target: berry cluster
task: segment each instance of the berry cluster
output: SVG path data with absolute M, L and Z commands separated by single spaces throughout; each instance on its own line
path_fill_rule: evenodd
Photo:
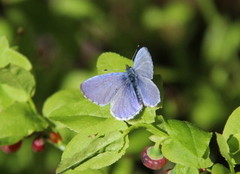
M 42 134 L 38 136 L 33 140 L 32 144 L 32 148 L 34 152 L 39 152 L 43 150 L 45 148 L 46 140 L 50 140 L 51 142 L 56 144 L 60 142 L 61 142 L 62 139 L 60 134 L 52 131 L 46 138 L 43 134 L 42 136 Z M 21 140 L 17 142 L 17 143 L 9 145 L 0 146 L 0 150 L 1 150 L 6 153 L 11 153 L 15 152 L 19 150 L 22 144 L 22 140 Z

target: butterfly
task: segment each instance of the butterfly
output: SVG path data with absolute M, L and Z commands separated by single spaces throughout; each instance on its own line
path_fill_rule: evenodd
M 156 86 L 151 79 L 153 79 L 153 64 L 151 56 L 146 47 L 143 47 L 138 50 L 134 59 L 134 63 L 133 67 L 126 65 L 126 72 L 121 72 L 111 73 L 95 76 L 83 82 L 80 87 L 83 94 L 86 98 L 95 103 L 101 106 L 104 106 L 110 103 L 110 112 L 116 119 L 121 120 L 128 120 L 132 119 L 142 110 L 143 106 L 152 107 L 157 106 L 160 101 L 160 94 L 159 90 Z

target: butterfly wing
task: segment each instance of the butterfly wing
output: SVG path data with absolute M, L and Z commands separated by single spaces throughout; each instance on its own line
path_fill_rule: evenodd
M 119 89 L 116 95 L 113 99 L 111 103 L 111 112 L 113 116 L 120 120 L 127 120 L 131 119 L 136 115 L 139 113 L 142 108 L 142 104 L 140 103 L 139 102 L 133 87 L 129 80 L 127 80 L 127 81 L 123 87 Z
M 134 65 L 133 67 L 137 74 L 140 76 L 147 77 L 145 78 L 152 79 L 153 77 L 153 64 L 151 56 L 146 47 L 142 47 L 137 53 L 134 60 Z
M 157 104 L 161 101 L 160 97 L 160 93 L 158 88 L 157 87 L 153 82 L 153 81 L 147 78 L 143 77 L 138 77 L 138 88 L 142 98 L 143 102 L 144 105 L 149 107 L 153 107 L 157 106 Z
M 125 84 L 126 75 L 128 75 L 124 72 L 119 72 L 117 73 L 112 73 L 95 76 L 87 80 L 81 84 L 81 90 L 86 98 L 99 105 L 103 106 L 110 103 L 113 98 L 116 94 L 119 89 Z

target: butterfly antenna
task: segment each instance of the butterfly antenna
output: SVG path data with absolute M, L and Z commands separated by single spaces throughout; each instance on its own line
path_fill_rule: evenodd
M 134 53 L 132 57 L 132 61 L 134 61 L 135 58 L 138 51 L 139 51 L 140 47 L 140 45 L 137 45 L 137 48 L 136 48 Z
M 111 69 L 103 69 L 103 71 L 108 72 L 123 71 L 126 69 L 113 69 L 115 70 Z

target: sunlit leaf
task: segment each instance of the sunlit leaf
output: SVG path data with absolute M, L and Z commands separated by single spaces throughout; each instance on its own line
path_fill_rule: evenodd
M 227 143 L 229 147 L 230 154 L 232 158 L 232 160 L 234 160 L 236 164 L 240 164 L 240 132 L 239 134 L 235 134 L 229 137 L 229 138 L 227 142 Z
M 174 120 L 170 120 L 166 122 L 165 127 L 167 132 L 169 136 L 166 140 L 163 141 L 162 147 L 162 151 L 164 156 L 171 161 L 185 166 L 199 168 L 205 168 L 209 167 L 213 164 L 212 163 L 209 157 L 209 143 L 212 135 L 211 134 L 200 129 L 187 122 L 180 121 Z
M 181 165 L 178 164 L 173 168 L 172 173 L 177 174 L 199 174 L 199 172 L 197 168 L 189 167 L 188 167 Z
M 212 172 L 210 173 L 215 174 L 234 174 L 232 173 L 225 167 L 221 164 L 217 164 L 219 163 L 215 164 L 212 168 Z
M 99 134 L 103 134 L 109 132 L 117 130 L 123 130 L 127 128 L 127 126 L 125 122 L 114 119 L 115 118 L 109 114 L 109 108 L 99 106 L 91 102 L 84 98 L 79 90 L 64 90 L 55 94 L 47 100 L 44 106 L 43 113 L 51 119 L 51 120 L 56 121 L 64 125 L 70 129 L 76 132 L 81 132 L 84 130 L 85 133 Z
M 70 90 L 65 90 L 59 91 L 51 96 L 46 100 L 44 104 L 43 111 L 44 116 L 49 116 L 56 110 L 70 103 L 77 103 L 78 101 L 83 99 L 83 95 L 81 94 L 80 90 L 74 89 L 76 90 L 74 90 L 68 89 Z
M 101 169 L 97 170 L 90 169 L 82 171 L 83 174 L 108 174 L 107 170 Z M 69 170 L 65 172 L 63 173 L 65 174 L 79 174 L 79 171 L 77 170 Z
M 16 139 L 20 139 L 31 134 L 32 133 L 36 131 L 41 131 L 47 127 L 48 123 L 39 115 L 35 113 L 27 103 L 15 103 L 10 106 L 0 113 L 0 124 L 1 122 L 0 131 L 0 145 L 2 145 L 7 142 L 7 143 L 11 144 L 16 142 Z M 9 141 L 12 140 L 13 142 Z
M 119 55 L 119 54 L 108 52 L 100 55 L 98 59 L 97 66 L 98 74 L 102 74 L 114 72 L 125 72 L 126 70 L 126 65 L 132 66 L 133 64 L 133 62 L 131 60 Z
M 128 146 L 128 137 L 124 137 L 120 132 L 116 131 L 115 132 L 109 133 L 105 135 L 101 135 L 91 136 L 84 134 L 84 132 L 77 135 L 72 140 L 67 146 L 62 156 L 61 162 L 57 170 L 57 173 L 61 173 L 70 169 L 80 170 L 93 169 L 98 169 L 110 165 L 115 162 L 124 154 L 126 149 Z
M 239 134 L 240 132 L 239 119 L 240 121 L 240 107 L 236 108 L 238 109 L 235 109 L 229 117 L 226 124 L 225 125 L 223 132 L 223 137 L 224 135 L 225 139 L 228 139 L 230 135 L 237 134 Z
M 227 141 L 223 135 L 216 133 L 217 137 L 217 141 L 221 155 L 226 159 L 226 161 L 232 165 L 235 164 L 234 158 L 233 160 L 230 154 L 230 150 L 229 147 L 227 143 Z
M 4 88 L 6 93 L 7 93 L 12 96 L 11 97 L 16 99 L 18 101 L 26 101 L 34 94 L 35 90 L 35 80 L 32 74 L 24 69 L 18 66 L 10 64 L 11 65 L 5 66 L 7 67 L 0 68 L 0 84 L 10 86 Z
M 3 67 L 9 64 L 9 63 L 20 66 L 21 67 L 29 71 L 30 69 L 31 71 L 32 66 L 31 64 L 26 57 L 21 54 L 13 49 L 9 48 L 9 45 L 7 39 L 4 37 L 0 37 L 0 67 Z

